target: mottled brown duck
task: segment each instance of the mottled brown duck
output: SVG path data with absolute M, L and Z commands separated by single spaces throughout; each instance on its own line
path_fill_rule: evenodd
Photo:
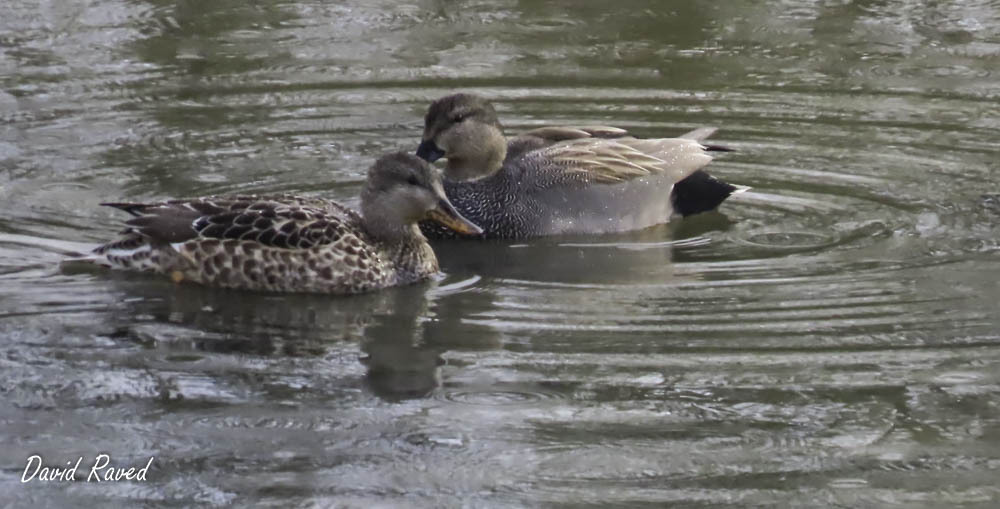
M 438 172 L 421 159 L 401 152 L 380 158 L 369 171 L 361 197 L 361 214 L 333 201 L 289 195 L 256 196 L 252 195 L 218 196 L 151 203 L 105 203 L 134 215 L 118 239 L 97 248 L 84 261 L 116 269 L 150 272 L 166 275 L 176 282 L 186 281 L 216 287 L 283 292 L 309 292 L 339 294 L 358 293 L 421 281 L 438 272 L 438 260 L 416 224 L 426 218 L 465 234 L 479 234 L 481 230 L 458 213 L 445 195 Z

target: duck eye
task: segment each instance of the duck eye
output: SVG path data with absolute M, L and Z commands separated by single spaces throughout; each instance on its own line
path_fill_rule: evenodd
M 414 175 L 410 175 L 407 180 L 407 184 L 414 186 L 418 186 L 419 182 L 416 176 Z
M 456 115 L 452 117 L 451 121 L 454 123 L 459 123 L 463 121 L 470 116 L 468 115 L 470 114 L 463 113 L 461 114 L 456 114 Z

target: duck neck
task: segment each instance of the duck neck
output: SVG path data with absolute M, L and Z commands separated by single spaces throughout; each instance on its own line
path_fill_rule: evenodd
M 466 144 L 458 150 L 450 151 L 445 172 L 449 179 L 461 181 L 475 180 L 491 176 L 500 170 L 502 166 L 507 153 L 507 142 L 500 128 L 488 128 L 481 138 Z
M 383 201 L 370 200 L 367 192 L 362 193 L 362 212 L 364 229 L 384 259 L 397 273 L 398 283 L 412 282 L 423 278 L 438 271 L 437 260 L 430 246 L 415 222 L 409 222 L 398 216 L 398 212 L 390 206 L 382 205 Z
M 408 226 L 410 230 L 405 236 L 390 244 L 383 244 L 381 248 L 384 255 L 394 266 L 397 276 L 397 283 L 402 284 L 418 281 L 438 272 L 439 268 L 438 262 L 433 250 L 415 223 Z

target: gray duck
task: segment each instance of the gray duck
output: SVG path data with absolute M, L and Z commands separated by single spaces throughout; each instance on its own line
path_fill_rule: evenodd
M 152 203 L 104 203 L 134 215 L 118 239 L 97 248 L 82 261 L 111 268 L 158 273 L 171 277 L 175 282 L 187 281 L 218 287 L 269 291 L 350 294 L 421 281 L 438 272 L 438 259 L 417 226 L 418 221 L 428 218 L 464 234 L 478 235 L 482 230 L 459 214 L 446 197 L 438 171 L 414 155 L 399 153 L 383 156 L 370 168 L 361 197 L 361 214 L 330 200 L 290 195 L 245 195 L 217 196 Z
M 486 99 L 472 94 L 454 94 L 433 101 L 425 117 L 424 131 L 417 155 L 430 162 L 446 157 L 444 189 L 458 211 L 483 229 L 482 238 L 521 238 L 547 235 L 608 233 L 640 229 L 669 221 L 672 215 L 686 216 L 714 209 L 731 194 L 749 189 L 720 181 L 702 170 L 712 159 L 708 151 L 729 151 L 724 147 L 700 143 L 716 130 L 702 127 L 677 138 L 640 139 L 619 128 L 600 126 L 542 127 L 507 139 L 494 109 Z M 424 222 L 420 226 L 429 237 L 467 236 Z

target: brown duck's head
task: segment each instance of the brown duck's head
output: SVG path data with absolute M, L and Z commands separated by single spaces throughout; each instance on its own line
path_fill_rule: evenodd
M 455 94 L 438 99 L 432 103 L 425 117 L 424 130 L 421 144 L 415 154 L 428 162 L 433 162 L 443 157 L 448 160 L 445 170 L 446 177 L 453 180 L 472 180 L 488 176 L 500 169 L 506 154 L 506 139 L 494 108 L 485 98 L 471 94 Z
M 421 159 L 409 154 L 400 152 L 381 156 L 369 170 L 361 202 L 362 213 L 370 230 L 387 234 L 402 231 L 420 220 L 431 219 L 462 234 L 477 235 L 483 231 L 460 214 L 446 197 L 438 171 Z

